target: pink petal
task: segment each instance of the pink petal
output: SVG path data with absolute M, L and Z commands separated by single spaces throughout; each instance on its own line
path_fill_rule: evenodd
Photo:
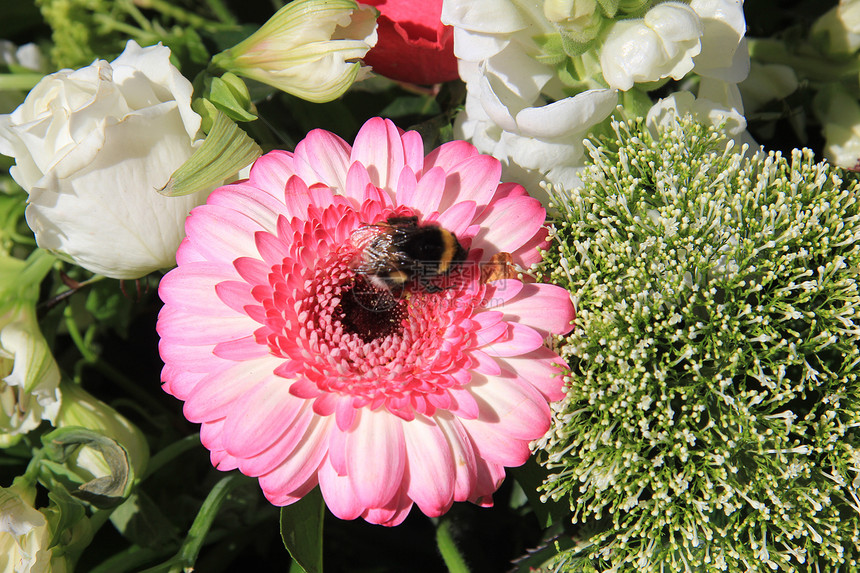
M 212 262 L 204 261 L 185 264 L 172 270 L 161 279 L 158 290 L 159 296 L 165 304 L 190 310 L 208 311 L 214 307 L 219 306 L 219 298 L 216 293 L 216 285 L 227 279 L 236 279 L 236 274 L 231 264 L 220 262 Z
M 501 172 L 501 163 L 496 159 L 487 155 L 477 155 L 466 158 L 446 171 L 445 194 L 439 210 L 443 211 L 455 203 L 466 200 L 472 200 L 480 207 L 487 205 L 495 193 L 500 182 Z
M 372 183 L 376 186 L 391 192 L 397 188 L 397 178 L 405 163 L 405 157 L 403 145 L 399 131 L 392 121 L 376 117 L 369 120 L 363 125 L 356 136 L 350 158 L 350 162 L 357 161 L 366 167 Z
M 429 153 L 424 160 L 423 174 L 435 167 L 440 167 L 446 172 L 451 171 L 453 167 L 468 158 L 479 154 L 478 150 L 470 143 L 460 140 L 455 140 L 443 144 Z
M 258 343 L 254 334 L 241 338 L 220 342 L 213 348 L 212 353 L 217 357 L 233 361 L 240 361 L 263 357 L 269 355 L 270 351 L 267 345 Z
M 238 257 L 257 255 L 257 250 L 254 241 L 254 234 L 263 228 L 252 219 L 238 212 L 215 205 L 205 205 L 193 211 L 186 220 L 186 231 L 188 239 L 194 249 L 202 255 L 207 260 L 219 262 L 231 262 Z
M 424 163 L 424 144 L 420 133 L 416 131 L 407 131 L 401 134 L 401 139 L 404 150 L 404 154 L 405 166 L 410 168 L 413 174 L 417 174 L 423 169 Z
M 282 150 L 273 150 L 257 159 L 252 166 L 248 182 L 250 185 L 262 190 L 274 198 L 280 199 L 287 180 L 295 173 L 293 154 Z
M 408 470 L 409 482 L 407 494 L 419 507 L 426 516 L 435 517 L 447 512 L 453 501 L 455 474 L 454 457 L 443 432 L 435 423 L 423 416 L 417 416 L 414 420 L 403 425 L 408 461 Z
M 159 341 L 159 353 L 163 361 L 167 364 L 171 364 L 177 367 L 181 366 L 184 369 L 191 372 L 209 372 L 213 367 L 213 359 L 218 360 L 213 353 L 214 348 L 213 345 L 194 346 L 184 345 L 176 343 L 168 343 L 164 341 Z
M 294 217 L 306 218 L 310 201 L 308 186 L 301 178 L 294 176 L 287 181 L 284 192 L 284 209 L 282 214 L 288 221 Z
M 188 420 L 194 422 L 203 422 L 223 418 L 231 411 L 236 401 L 246 393 L 250 392 L 257 386 L 264 385 L 267 379 L 266 371 L 271 377 L 271 370 L 274 360 L 267 357 L 248 363 L 234 363 L 209 375 L 194 387 L 187 397 L 183 412 Z
M 259 479 L 261 487 L 269 499 L 275 499 L 297 494 L 300 488 L 306 488 L 309 481 L 315 482 L 315 474 L 321 470 L 327 450 L 328 431 L 332 421 L 328 418 L 314 417 L 305 432 L 297 447 L 293 451 L 284 461 L 273 470 L 263 475 Z
M 256 477 L 272 472 L 275 468 L 284 463 L 287 458 L 296 455 L 295 450 L 306 438 L 306 433 L 312 421 L 316 419 L 310 408 L 306 407 L 300 411 L 286 431 L 268 448 L 250 458 L 240 459 L 239 464 L 240 471 L 246 475 Z
M 502 323 L 508 325 L 508 331 L 507 335 L 501 339 L 497 340 L 486 346 L 482 347 L 482 350 L 491 356 L 511 356 L 523 354 L 530 352 L 542 346 L 544 339 L 537 331 L 525 325 L 514 323 Z
M 344 191 L 345 195 L 360 204 L 365 198 L 365 192 L 368 186 L 372 185 L 370 176 L 365 166 L 358 162 L 351 164 L 347 173 Z
M 289 394 L 289 382 L 277 376 L 271 375 L 261 380 L 233 403 L 226 415 L 224 430 L 224 446 L 229 453 L 240 458 L 247 458 L 257 454 L 268 448 L 283 435 L 308 402 Z
M 529 441 L 541 437 L 550 427 L 550 411 L 548 403 L 532 384 L 515 376 L 505 373 L 501 376 L 495 377 L 474 376 L 468 390 L 475 396 L 480 408 L 480 413 L 477 421 L 492 424 L 497 432 L 504 434 L 511 438 Z
M 178 369 L 172 365 L 168 364 L 162 368 L 161 380 L 163 384 L 162 389 L 168 393 L 184 401 L 187 396 L 206 375 L 205 373 L 184 371 L 184 369 Z
M 168 342 L 176 341 L 182 344 L 195 345 L 213 345 L 225 339 L 231 339 L 240 338 L 254 331 L 259 325 L 253 321 L 246 315 L 238 315 L 222 304 L 217 310 L 227 310 L 221 316 L 215 315 L 202 316 L 174 306 L 163 306 L 159 314 L 158 332 L 162 339 Z M 223 316 L 229 312 L 233 316 Z
M 452 456 L 452 466 L 455 470 L 454 490 L 453 495 L 455 501 L 463 501 L 471 499 L 473 490 L 477 482 L 476 468 L 477 464 L 472 442 L 462 424 L 448 412 L 437 414 L 434 418 L 439 428 L 444 434 Z
M 413 505 L 405 492 L 401 492 L 401 495 L 386 506 L 382 508 L 369 508 L 362 513 L 362 517 L 368 522 L 389 527 L 393 527 L 403 522 L 408 515 Z
M 459 236 L 466 234 L 468 229 L 474 218 L 477 207 L 474 201 L 462 201 L 449 208 L 439 215 L 438 222 L 445 229 Z
M 347 434 L 346 463 L 349 480 L 359 502 L 366 507 L 382 507 L 389 503 L 398 493 L 401 487 L 406 463 L 406 455 L 402 421 L 385 410 L 372 411 L 363 408 L 358 413 L 356 426 Z
M 539 201 L 530 197 L 508 197 L 491 204 L 477 219 L 481 226 L 481 232 L 474 238 L 473 247 L 481 248 L 489 253 L 504 252 L 513 253 L 533 239 L 540 230 L 545 221 L 546 213 Z
M 490 462 L 500 464 L 506 467 L 517 467 L 523 464 L 530 457 L 529 440 L 520 440 L 511 438 L 496 422 L 490 423 L 479 420 L 468 420 L 460 418 L 460 422 L 472 440 L 478 458 L 483 458 Z
M 545 337 L 551 334 L 564 334 L 570 331 L 575 314 L 570 298 L 570 294 L 567 290 L 555 285 L 532 283 L 523 285 L 519 293 L 496 308 L 505 312 L 505 320 L 529 326 Z
M 321 491 L 327 507 L 336 516 L 341 519 L 351 520 L 360 516 L 366 508 L 360 503 L 352 488 L 351 478 L 347 476 L 341 476 L 334 470 L 330 462 L 326 459 L 320 467 L 318 475 Z
M 262 228 L 270 231 L 274 230 L 278 216 L 283 210 L 283 184 L 278 190 L 276 196 L 268 193 L 253 185 L 247 184 L 233 184 L 228 192 L 212 193 L 206 202 L 210 205 L 216 205 L 220 207 L 241 213 L 250 218 Z
M 410 200 L 402 202 L 417 212 L 425 216 L 438 211 L 445 191 L 445 172 L 439 168 L 433 168 L 424 173 L 417 181 L 415 191 Z
M 564 367 L 564 361 L 554 352 L 550 348 L 542 347 L 523 355 L 495 359 L 507 371 L 513 373 L 535 386 L 537 390 L 543 394 L 548 401 L 555 401 L 564 398 L 565 394 L 563 377 Z
M 350 157 L 351 149 L 350 145 L 336 135 L 327 131 L 319 129 L 314 129 L 307 134 L 304 139 L 297 144 L 295 152 L 295 161 L 296 173 L 309 185 L 319 182 L 327 185 L 337 191 L 342 192 L 345 188 L 347 168 L 351 163 Z

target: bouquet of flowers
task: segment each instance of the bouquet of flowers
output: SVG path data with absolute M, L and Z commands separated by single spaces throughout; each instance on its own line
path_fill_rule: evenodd
M 774 3 L 761 0 L 276 0 L 36 0 L 0 10 L 0 254 L 0 569 L 12 572 L 306 571 L 597 572 L 622 571 L 860 571 L 860 182 L 860 1 Z

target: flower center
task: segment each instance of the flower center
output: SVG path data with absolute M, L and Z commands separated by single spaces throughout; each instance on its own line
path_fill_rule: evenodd
M 402 332 L 403 322 L 407 315 L 406 301 L 394 296 L 389 290 L 376 288 L 372 285 L 362 276 L 357 276 L 351 288 L 343 291 L 340 304 L 335 313 L 347 334 L 353 334 L 366 343 Z

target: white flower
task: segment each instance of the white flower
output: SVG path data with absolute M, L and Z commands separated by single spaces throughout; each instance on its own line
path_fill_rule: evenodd
M 810 35 L 829 52 L 835 55 L 853 54 L 860 46 L 860 0 L 841 0 L 838 6 L 834 7 L 822 16 L 813 24 Z
M 776 99 L 783 99 L 795 91 L 800 85 L 793 67 L 780 64 L 760 64 L 752 61 L 749 76 L 738 85 L 743 97 L 744 110 L 747 114 L 752 113 L 759 109 L 765 104 Z
M 59 556 L 55 556 L 49 547 L 52 537 L 52 531 L 44 514 L 33 507 L 35 493 L 14 483 L 10 488 L 0 488 L 0 566 L 2 570 L 11 573 L 65 573 L 68 569 L 66 560 Z
M 60 380 L 60 373 L 36 321 L 35 308 L 21 304 L 14 304 L 0 311 L 0 447 L 14 443 L 22 435 L 38 427 L 43 419 L 53 420 L 60 406 L 58 385 Z
M 844 88 L 835 83 L 819 91 L 814 100 L 813 105 L 816 115 L 822 123 L 825 140 L 824 153 L 825 158 L 838 166 L 849 169 L 857 169 L 860 165 L 860 105 L 855 97 Z
M 17 66 L 28 70 L 41 71 L 45 68 L 45 61 L 37 45 L 33 43 L 29 43 L 19 46 L 7 40 L 0 40 L 0 60 L 8 67 L 13 67 Z
M 214 65 L 269 85 L 312 102 L 330 101 L 342 95 L 354 82 L 369 76 L 369 68 L 358 61 L 377 43 L 374 9 L 357 3 L 353 0 L 294 0 L 276 12 L 260 29 L 238 45 L 215 56 L 212 61 Z
M 611 88 L 629 90 L 635 82 L 649 82 L 669 77 L 679 80 L 694 68 L 693 58 L 701 52 L 700 39 L 704 30 L 701 20 L 693 9 L 683 3 L 667 2 L 658 5 L 649 10 L 642 19 L 621 20 L 613 24 L 600 52 L 600 62 L 604 77 Z
M 29 194 L 26 218 L 40 246 L 95 273 L 122 279 L 132 279 L 175 264 L 175 252 L 184 234 L 184 220 L 191 208 L 205 201 L 207 192 L 168 199 L 157 192 L 200 143 L 200 117 L 191 110 L 192 85 L 169 63 L 170 49 L 160 45 L 142 48 L 130 40 L 124 52 L 111 63 L 101 60 L 79 70 L 62 70 L 44 78 L 28 95 L 24 103 L 11 114 L 0 116 L 0 153 L 14 157 L 17 164 L 10 170 L 13 177 Z
M 695 66 L 694 71 L 701 76 L 724 80 L 733 83 L 738 83 L 748 76 L 750 66 L 749 55 L 745 35 L 746 27 L 742 0 L 693 0 L 689 7 L 696 12 L 703 25 L 703 33 L 701 39 L 701 51 L 694 59 Z
M 736 84 L 708 78 L 701 78 L 697 97 L 688 91 L 680 91 L 660 100 L 652 106 L 646 117 L 646 123 L 653 134 L 658 126 L 669 127 L 680 115 L 691 115 L 698 122 L 707 125 L 720 126 L 739 145 L 747 144 L 752 148 L 759 147 L 747 130 L 747 124 L 740 92 Z
M 53 421 L 60 406 L 60 372 L 37 322 L 35 306 L 41 281 L 53 265 L 54 258 L 38 249 L 26 262 L 9 256 L 0 256 L 0 447 L 7 447 L 18 441 L 22 435 L 38 427 L 43 420 Z
M 441 21 L 454 27 L 455 47 L 461 78 L 468 84 L 465 110 L 458 118 L 454 134 L 469 139 L 481 152 L 491 154 L 502 162 L 505 169 L 503 178 L 527 185 L 533 196 L 542 194 L 536 183 L 545 178 L 570 188 L 578 180 L 574 174 L 584 162 L 583 138 L 594 125 L 606 119 L 616 106 L 617 98 L 615 90 L 601 89 L 596 82 L 572 96 L 568 95 L 558 80 L 555 69 L 543 61 L 543 53 L 535 38 L 557 33 L 555 25 L 546 18 L 543 7 L 537 4 L 476 0 L 444 0 Z

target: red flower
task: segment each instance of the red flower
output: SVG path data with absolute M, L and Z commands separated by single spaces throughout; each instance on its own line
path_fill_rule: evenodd
M 360 0 L 364 4 L 374 6 L 380 13 L 377 23 L 378 42 L 363 59 L 376 73 L 394 80 L 419 84 L 431 84 L 458 79 L 457 61 L 453 51 L 453 28 L 441 23 L 442 0 Z

